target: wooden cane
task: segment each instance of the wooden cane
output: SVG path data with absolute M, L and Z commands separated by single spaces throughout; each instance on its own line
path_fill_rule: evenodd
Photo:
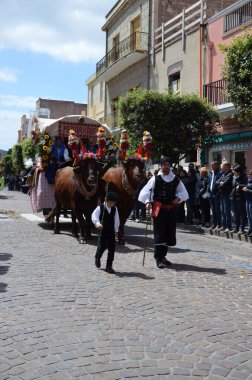
M 148 222 L 150 219 L 149 215 L 146 219 L 146 223 L 145 234 L 144 249 L 143 256 L 143 261 L 142 265 L 144 266 L 145 261 L 145 257 L 146 249 L 147 242 L 146 239 L 147 241 L 147 236 Z
M 148 223 L 151 219 L 151 216 L 150 209 L 147 210 L 148 215 L 146 215 L 146 224 L 145 233 L 144 248 L 143 257 L 143 261 L 142 265 L 144 266 L 145 261 L 145 257 L 147 242 L 147 235 Z M 149 198 L 149 202 L 148 202 L 150 206 L 151 196 L 152 189 L 151 188 Z

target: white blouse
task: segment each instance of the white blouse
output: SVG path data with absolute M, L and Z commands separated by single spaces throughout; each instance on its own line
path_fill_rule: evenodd
M 98 206 L 93 212 L 91 217 L 92 219 L 92 221 L 97 228 L 101 223 L 99 218 L 100 216 L 100 206 Z M 114 221 L 114 228 L 115 232 L 118 232 L 119 227 L 120 223 L 120 221 L 117 207 L 115 205 L 116 209 Z M 107 210 L 109 213 L 109 215 L 111 211 L 111 207 L 108 207 L 105 202 L 105 206 Z
M 140 202 L 144 203 L 153 202 L 153 194 L 155 185 L 155 181 L 156 179 L 154 175 L 143 188 L 140 192 L 138 199 Z M 187 200 L 189 198 L 188 193 L 182 181 L 179 181 L 179 183 L 176 189 L 176 191 L 175 195 L 180 199 L 180 203 Z M 168 183 L 172 181 L 175 177 L 175 175 L 170 171 L 167 175 L 162 172 L 162 170 L 158 171 L 158 175 L 161 175 L 162 179 L 166 182 Z

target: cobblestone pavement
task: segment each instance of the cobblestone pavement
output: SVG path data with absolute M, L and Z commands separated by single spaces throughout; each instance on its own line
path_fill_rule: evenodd
M 177 235 L 178 244 L 167 256 L 173 263 L 171 269 L 158 270 L 153 260 L 152 237 L 150 232 L 147 241 L 146 264 L 142 266 L 145 225 L 129 222 L 126 231 L 128 235 L 126 246 L 118 246 L 114 265 L 116 275 L 107 274 L 103 269 L 99 270 L 94 267 L 95 240 L 91 245 L 81 245 L 70 235 L 70 223 L 64 223 L 61 235 L 56 235 L 42 222 L 28 220 L 19 214 L 31 214 L 28 197 L 23 194 L 5 191 L 6 198 L 0 196 L 0 228 L 1 234 L 0 263 L 0 380 L 9 379 L 79 379 L 110 380 L 131 378 L 158 379 L 252 379 L 252 309 L 251 305 L 252 253 L 251 244 L 180 230 Z

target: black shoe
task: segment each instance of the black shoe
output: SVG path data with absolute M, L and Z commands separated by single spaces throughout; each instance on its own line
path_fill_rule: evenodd
M 115 272 L 113 268 L 111 267 L 113 266 L 106 266 L 105 272 L 106 270 L 107 273 L 114 274 L 115 274 Z
M 252 230 L 250 230 L 244 235 L 247 237 L 252 237 Z
M 167 267 L 166 266 L 162 261 L 158 260 L 156 260 L 156 264 L 159 269 L 163 269 Z
M 239 232 L 239 230 L 240 229 L 236 228 L 231 231 L 234 235 L 235 234 Z
M 238 235 L 244 235 L 245 233 L 244 229 L 240 229 L 238 233 Z
M 209 229 L 209 230 L 213 230 L 218 226 L 216 224 L 212 224 L 210 228 Z
M 157 259 L 156 262 L 157 267 L 160 269 L 166 268 L 171 266 L 172 264 L 173 263 L 169 262 L 165 257 L 161 259 Z
M 164 257 L 162 260 L 162 263 L 166 265 L 168 267 L 169 267 L 173 264 Z
M 100 258 L 96 257 L 95 258 L 95 266 L 98 268 L 102 267 L 101 266 Z

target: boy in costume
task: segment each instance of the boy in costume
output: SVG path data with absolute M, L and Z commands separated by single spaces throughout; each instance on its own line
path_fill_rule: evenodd
M 99 206 L 93 211 L 92 216 L 92 221 L 96 227 L 99 231 L 98 240 L 98 244 L 96 253 L 95 258 L 95 264 L 98 269 L 101 265 L 101 258 L 105 250 L 108 249 L 107 261 L 105 270 L 109 273 L 116 273 L 112 267 L 114 259 L 115 247 L 115 237 L 117 236 L 120 222 L 119 217 L 118 210 L 116 206 L 116 203 L 118 199 L 118 195 L 113 192 L 107 192 L 105 202 Z

